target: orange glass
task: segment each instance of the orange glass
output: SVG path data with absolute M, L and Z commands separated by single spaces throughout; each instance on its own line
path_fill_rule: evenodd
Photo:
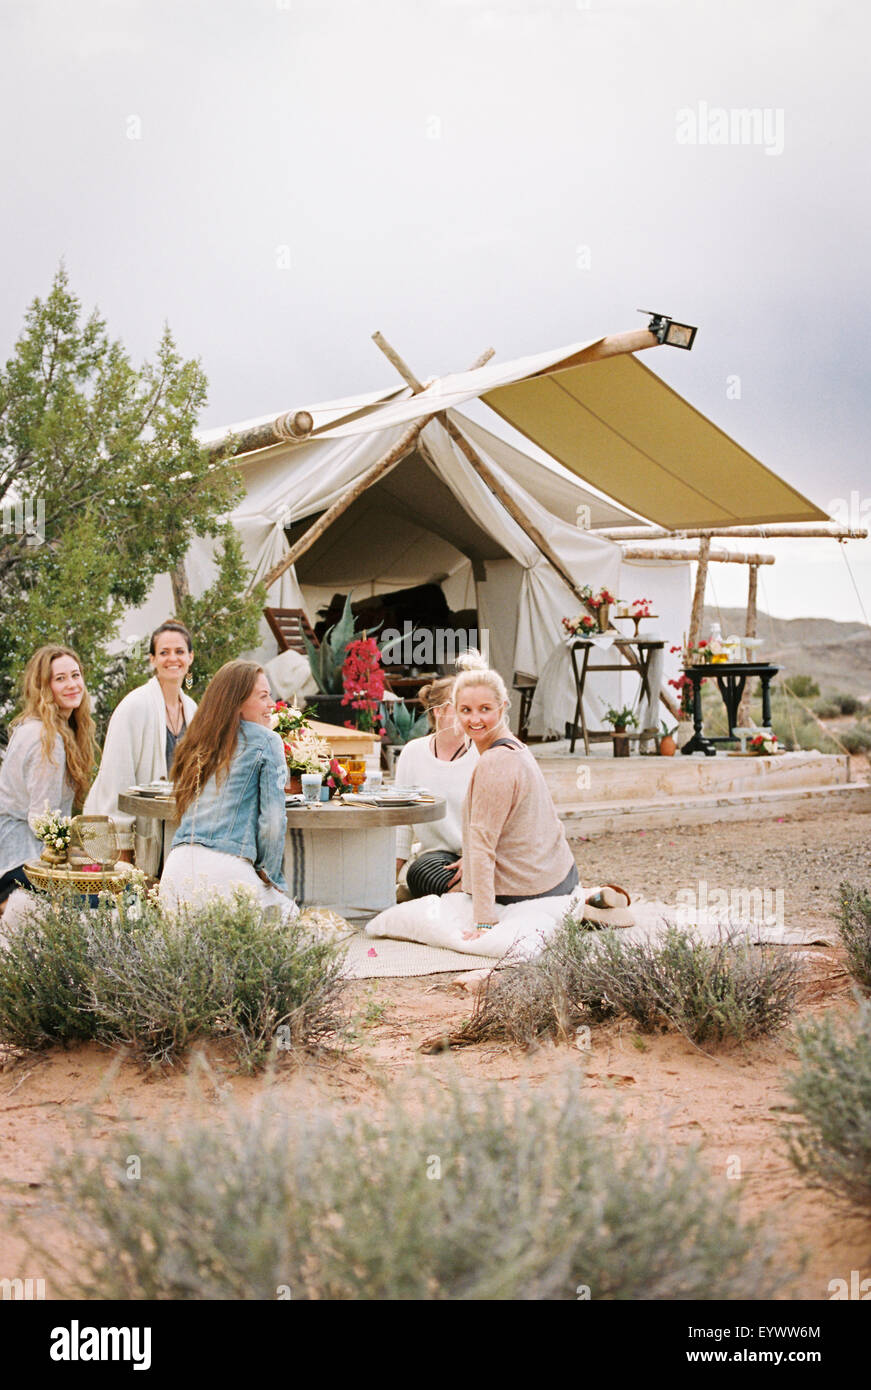
M 354 792 L 358 793 L 366 777 L 366 764 L 365 759 L 349 757 L 347 760 L 342 760 L 342 765 L 345 767 Z

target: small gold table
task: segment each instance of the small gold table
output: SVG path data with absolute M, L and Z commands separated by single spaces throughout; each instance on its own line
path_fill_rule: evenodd
M 67 865 L 52 865 L 44 860 L 25 862 L 23 867 L 28 880 L 36 889 L 50 893 L 59 889 L 78 895 L 85 895 L 106 892 L 119 896 L 130 883 L 130 873 L 115 870 L 85 871 L 73 869 Z

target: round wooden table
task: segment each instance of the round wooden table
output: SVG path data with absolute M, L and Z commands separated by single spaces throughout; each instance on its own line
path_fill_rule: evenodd
M 296 804 L 286 807 L 287 833 L 284 867 L 290 893 L 298 903 L 328 907 L 347 917 L 373 914 L 395 903 L 395 826 L 434 821 L 445 817 L 445 799 L 403 806 L 376 806 L 333 801 L 306 806 Z M 126 813 L 166 821 L 166 852 L 177 827 L 173 799 L 125 793 L 119 796 L 119 808 Z

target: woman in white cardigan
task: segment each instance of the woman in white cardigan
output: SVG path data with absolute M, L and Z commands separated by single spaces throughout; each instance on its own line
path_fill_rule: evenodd
M 150 818 L 130 816 L 119 810 L 118 796 L 131 786 L 168 778 L 175 747 L 197 709 L 195 702 L 181 689 L 193 660 L 191 636 L 183 624 L 167 620 L 151 637 L 149 655 L 153 676 L 146 684 L 131 692 L 119 703 L 109 722 L 99 772 L 85 804 L 85 813 L 110 815 L 118 828 L 121 859 L 132 860 L 149 875 L 157 876 L 162 868 L 164 822 Z
M 423 738 L 411 740 L 402 750 L 396 764 L 395 785 L 423 785 L 446 802 L 445 818 L 415 826 L 400 826 L 397 831 L 397 877 L 409 859 L 414 834 L 421 845 L 421 853 L 407 864 L 405 889 L 412 898 L 458 890 L 461 878 L 462 809 L 468 785 L 480 755 L 459 727 L 451 700 L 454 678 L 445 676 L 420 689 L 419 697 L 426 710 L 432 733 Z

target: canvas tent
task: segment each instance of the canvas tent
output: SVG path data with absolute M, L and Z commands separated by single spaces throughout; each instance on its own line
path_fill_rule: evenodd
M 648 331 L 614 339 L 599 339 L 508 363 L 493 363 L 439 379 L 416 391 L 407 386 L 310 407 L 312 429 L 303 442 L 289 438 L 283 415 L 234 427 L 243 449 L 237 459 L 246 495 L 231 517 L 256 578 L 275 575 L 298 538 L 319 515 L 353 497 L 348 508 L 268 588 L 271 606 L 305 608 L 311 615 L 337 591 L 353 587 L 355 597 L 429 581 L 440 582 L 453 608 L 474 607 L 491 636 L 490 658 L 509 680 L 515 669 L 539 674 L 560 634 L 560 619 L 581 605 L 532 537 L 538 534 L 574 587 L 606 585 L 624 598 L 652 597 L 667 636 L 683 631 L 689 607 L 689 563 L 670 564 L 627 567 L 619 546 L 595 533 L 597 528 L 643 518 L 671 526 L 740 521 L 813 520 L 823 514 L 756 460 L 627 353 L 657 342 Z M 562 464 L 554 471 L 470 420 L 457 407 L 477 397 Z M 212 571 L 207 545 L 195 541 L 186 563 L 192 593 L 209 584 Z M 365 488 L 368 471 L 408 434 L 410 424 L 419 431 L 399 463 Z M 501 501 L 443 426 L 443 421 L 472 446 L 503 494 Z M 143 621 L 168 612 L 168 585 Z M 587 529 L 577 526 L 578 508 L 588 508 Z M 223 429 L 202 436 L 207 445 L 229 433 Z M 607 496 L 581 486 L 586 477 Z M 510 494 L 514 515 L 505 509 L 504 494 Z

